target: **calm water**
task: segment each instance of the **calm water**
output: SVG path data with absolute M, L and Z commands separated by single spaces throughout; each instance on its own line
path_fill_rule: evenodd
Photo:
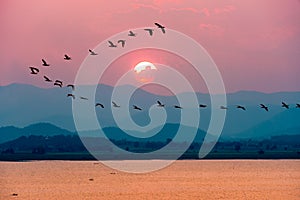
M 195 161 L 189 160 L 187 161 L 177 161 L 170 166 L 162 170 L 151 173 L 143 174 L 131 174 L 119 172 L 108 168 L 97 162 L 83 161 L 52 161 L 30 162 L 17 163 L 13 162 L 0 162 L 0 199 L 81 199 L 174 199 L 277 199 L 300 199 L 300 160 L 239 160 Z M 14 192 L 18 196 L 13 196 Z

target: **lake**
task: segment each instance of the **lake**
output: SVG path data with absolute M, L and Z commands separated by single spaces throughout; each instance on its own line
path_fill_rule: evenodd
M 0 162 L 0 199 L 70 199 L 74 200 L 79 199 L 177 199 L 268 199 L 276 200 L 277 199 L 300 199 L 300 160 L 179 160 L 164 169 L 150 173 L 140 174 L 131 174 L 117 171 L 109 168 L 97 161 L 43 161 L 21 162 Z

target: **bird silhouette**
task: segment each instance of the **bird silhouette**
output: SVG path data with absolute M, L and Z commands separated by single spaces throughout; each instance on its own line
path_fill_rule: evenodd
M 204 104 L 200 104 L 199 107 L 202 108 L 206 108 L 208 106 Z
M 96 107 L 101 106 L 99 107 L 104 108 L 104 105 L 100 103 L 96 103 L 95 107 L 96 105 Z
M 46 66 L 50 66 L 50 64 L 45 61 L 46 60 L 42 59 L 42 63 L 44 63 L 41 65 Z
M 43 77 L 46 82 L 53 82 L 50 78 L 44 75 Z
M 182 109 L 182 107 L 177 105 L 174 105 L 174 108 L 178 109 Z
M 241 109 L 245 111 L 246 109 L 244 106 L 238 105 L 237 104 L 236 108 Z
M 66 86 L 72 88 L 72 90 L 75 90 L 75 86 L 73 84 L 70 84 Z
M 284 102 L 282 102 L 282 107 L 287 108 L 285 109 L 289 109 L 289 105 Z
M 118 40 L 118 43 L 122 43 L 121 44 L 124 49 L 125 44 L 125 40 Z
M 300 108 L 300 104 L 297 103 L 296 106 L 296 108 Z
M 136 35 L 136 33 L 134 33 L 131 31 L 130 30 L 128 36 L 130 36 L 135 37 Z
M 261 108 L 266 110 L 268 112 L 269 111 L 267 106 L 263 105 L 265 104 L 260 104 Z
M 118 108 L 121 106 L 117 104 L 113 101 L 112 100 L 113 107 Z
M 139 107 L 135 105 L 133 105 L 133 109 L 141 111 L 142 109 Z
M 84 100 L 88 100 L 88 98 L 84 97 L 81 96 L 80 99 Z
M 157 101 L 158 106 L 157 104 L 157 106 L 159 107 L 163 107 L 166 106 L 159 101 Z
M 56 86 L 62 87 L 63 86 L 63 82 L 59 80 L 56 80 L 54 84 Z
M 29 67 L 29 68 L 31 72 L 31 74 L 34 74 L 35 75 L 39 73 L 39 69 L 34 67 Z
M 161 29 L 164 34 L 165 34 L 165 27 L 158 23 L 153 23 L 160 29 Z
M 74 101 L 75 97 L 73 94 L 67 94 L 67 97 L 72 97 Z
M 109 45 L 109 47 L 114 47 L 114 48 L 118 46 L 113 43 L 114 42 L 108 41 Z
M 153 31 L 155 30 L 152 29 L 143 29 L 148 32 L 151 37 L 153 35 Z
M 64 60 L 71 60 L 71 57 L 66 54 L 64 56 Z
M 220 106 L 220 109 L 226 109 L 224 110 L 228 109 L 228 108 L 224 106 Z
M 94 55 L 92 56 L 99 55 L 93 51 L 94 50 L 89 49 L 90 55 Z

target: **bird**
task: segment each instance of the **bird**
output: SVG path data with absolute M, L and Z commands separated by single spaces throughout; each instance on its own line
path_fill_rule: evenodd
M 158 23 L 153 23 L 160 29 L 161 29 L 164 34 L 165 34 L 165 27 Z
M 265 104 L 260 104 L 261 108 L 265 109 L 267 112 L 269 111 L 267 106 L 263 105 Z
M 62 87 L 63 86 L 63 82 L 59 80 L 56 80 L 54 84 L 56 86 Z
M 18 196 L 18 194 L 17 193 L 13 193 L 12 196 Z
M 29 67 L 30 71 L 31 69 L 31 74 L 34 74 L 35 75 L 39 73 L 39 69 L 34 67 Z
M 110 47 L 116 47 L 118 46 L 113 43 L 114 42 L 109 41 L 108 40 L 109 46 Z
M 89 181 L 94 181 L 94 179 L 92 178 L 90 178 Z
M 73 97 L 71 98 L 75 99 L 75 96 L 72 94 L 67 94 L 67 97 Z
M 99 55 L 93 51 L 94 50 L 89 49 L 90 55 L 94 55 L 92 56 Z
M 296 105 L 296 108 L 300 108 L 300 104 L 298 102 Z
M 43 77 L 46 82 L 53 82 L 50 78 L 44 75 Z
M 121 106 L 117 104 L 113 101 L 112 100 L 113 107 L 118 108 Z
M 287 108 L 285 109 L 289 109 L 289 105 L 284 102 L 282 102 L 282 107 Z
M 66 54 L 64 56 L 64 60 L 71 60 L 71 57 Z
M 247 109 L 243 106 L 237 105 L 236 108 L 241 109 L 245 111 Z
M 158 106 L 157 104 L 157 106 L 159 107 L 163 107 L 166 106 L 159 101 L 157 101 Z
M 73 84 L 70 84 L 66 86 L 72 88 L 72 90 L 75 90 L 75 86 Z
M 199 107 L 202 108 L 206 108 L 208 106 L 204 104 L 200 104 Z
M 149 32 L 150 36 L 152 36 L 153 35 L 153 31 L 155 30 L 152 29 L 144 29 L 144 30 Z
M 46 60 L 42 59 L 42 63 L 44 63 L 41 65 L 46 66 L 50 66 L 50 64 L 45 61 Z
M 128 36 L 130 36 L 135 37 L 136 35 L 136 33 L 134 33 L 131 31 L 130 30 Z
M 84 97 L 80 97 L 80 99 L 84 100 L 88 100 L 88 98 Z
M 126 46 L 125 45 L 125 40 L 118 40 L 118 43 L 121 43 L 122 47 Z
M 177 105 L 174 105 L 174 108 L 178 109 L 182 109 L 182 107 Z
M 96 103 L 95 107 L 96 105 L 96 107 L 101 106 L 99 107 L 104 108 L 104 105 L 100 103 Z
M 135 105 L 133 105 L 133 109 L 141 111 L 142 109 L 139 107 Z
M 220 109 L 228 109 L 228 108 L 224 106 L 220 106 Z

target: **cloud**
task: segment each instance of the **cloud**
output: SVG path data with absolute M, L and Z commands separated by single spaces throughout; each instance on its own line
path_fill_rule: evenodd
M 214 35 L 212 36 L 217 36 L 219 37 L 223 35 L 225 30 L 221 27 L 217 25 L 212 24 L 208 24 L 202 23 L 199 25 L 200 31 L 205 32 L 210 32 L 208 33 Z

